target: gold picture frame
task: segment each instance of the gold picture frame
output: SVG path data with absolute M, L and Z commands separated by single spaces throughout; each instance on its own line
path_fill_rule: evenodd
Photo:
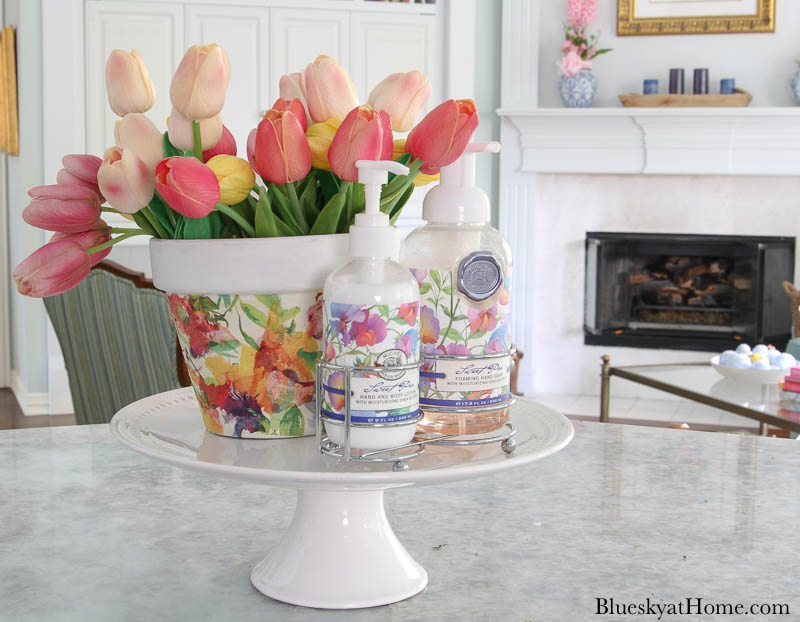
M 635 14 L 636 0 L 618 0 L 617 36 L 656 35 L 697 34 L 754 33 L 770 33 L 775 31 L 775 0 L 757 0 L 757 9 L 755 15 L 718 15 L 683 17 L 663 17 L 637 18 Z

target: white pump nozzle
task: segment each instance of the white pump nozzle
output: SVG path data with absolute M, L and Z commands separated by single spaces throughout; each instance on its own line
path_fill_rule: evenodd
M 365 212 L 356 215 L 355 224 L 360 227 L 384 227 L 389 226 L 389 215 L 380 212 L 380 205 L 381 185 L 388 183 L 388 173 L 392 172 L 398 175 L 409 175 L 409 169 L 400 163 L 389 160 L 382 161 L 366 160 L 358 160 L 355 164 L 358 169 L 358 181 L 364 185 L 365 191 Z
M 358 170 L 359 183 L 364 184 L 365 198 L 365 212 L 355 215 L 355 224 L 350 227 L 350 248 L 352 256 L 395 256 L 397 252 L 397 238 L 394 228 L 390 227 L 390 216 L 380 211 L 381 185 L 388 183 L 388 173 L 392 172 L 398 175 L 409 175 L 409 168 L 397 162 L 388 160 L 384 161 L 359 160 L 355 163 Z
M 425 198 L 423 208 L 423 218 L 430 222 L 488 222 L 490 215 L 489 199 L 484 191 L 475 185 L 475 154 L 480 153 L 496 153 L 500 151 L 500 143 L 495 141 L 470 143 L 464 152 L 454 163 L 440 168 L 440 185 L 432 188 Z

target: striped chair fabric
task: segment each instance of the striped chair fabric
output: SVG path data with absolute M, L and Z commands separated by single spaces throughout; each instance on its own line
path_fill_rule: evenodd
M 77 424 L 107 423 L 120 408 L 143 397 L 180 387 L 177 369 L 175 335 L 166 296 L 158 290 L 138 287 L 131 281 L 104 270 L 102 261 L 79 286 L 61 295 L 45 298 L 44 302 L 62 349 L 68 375 Z

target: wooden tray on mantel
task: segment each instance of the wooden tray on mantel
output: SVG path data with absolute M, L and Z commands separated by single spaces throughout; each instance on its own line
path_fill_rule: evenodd
M 708 94 L 704 95 L 684 94 L 622 94 L 618 96 L 624 107 L 747 107 L 752 99 L 752 95 L 745 91 L 738 91 L 733 94 Z

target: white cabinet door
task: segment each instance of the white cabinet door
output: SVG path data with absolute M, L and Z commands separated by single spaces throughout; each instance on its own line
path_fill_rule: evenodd
M 350 43 L 349 12 L 344 11 L 297 9 L 272 9 L 270 28 L 270 52 L 269 56 L 271 104 L 279 95 L 279 80 L 282 75 L 299 71 L 321 54 L 330 55 L 346 68 L 350 69 Z M 358 91 L 362 100 L 366 102 L 366 94 Z
M 188 5 L 186 9 L 186 36 L 185 47 L 195 44 L 218 43 L 227 51 L 231 66 L 231 76 L 223 114 L 223 121 L 236 139 L 240 157 L 245 157 L 247 135 L 261 119 L 261 112 L 269 108 L 275 99 L 270 100 L 270 86 L 272 82 L 277 83 L 278 78 L 270 75 L 269 60 L 269 10 L 255 7 L 226 7 L 214 5 Z
M 181 5 L 148 2 L 88 0 L 86 4 L 86 91 L 87 95 L 86 110 L 87 152 L 101 156 L 106 148 L 114 145 L 114 122 L 118 119 L 108 105 L 105 86 L 105 63 L 110 52 L 116 48 L 128 50 L 135 48 L 141 53 L 156 90 L 156 102 L 148 115 L 159 129 L 166 130 L 166 119 L 171 109 L 169 88 L 172 76 L 183 53 L 183 9 Z
M 439 103 L 436 69 L 437 51 L 435 45 L 436 15 L 402 15 L 398 14 L 384 15 L 373 12 L 352 12 L 351 29 L 350 71 L 362 101 L 366 101 L 371 90 L 384 78 L 391 73 L 406 72 L 416 69 L 424 73 L 434 87 L 429 103 Z

